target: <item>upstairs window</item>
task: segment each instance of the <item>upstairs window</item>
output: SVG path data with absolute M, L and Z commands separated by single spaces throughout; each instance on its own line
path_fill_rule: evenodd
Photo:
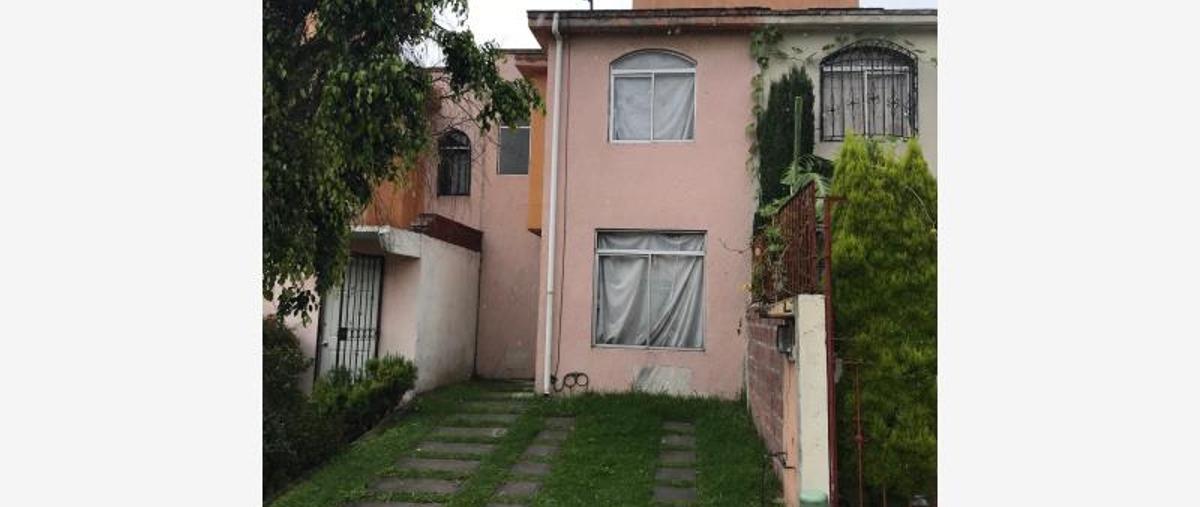
M 498 173 L 502 175 L 523 175 L 528 174 L 530 147 L 530 128 L 526 122 L 512 127 L 501 125 L 499 133 L 499 145 L 500 143 L 498 166 Z
M 612 63 L 610 69 L 610 140 L 615 141 L 675 141 L 692 140 L 694 135 L 695 97 L 695 62 L 675 54 L 663 51 L 640 51 L 623 56 Z
M 899 46 L 885 41 L 861 41 L 833 53 L 821 61 L 821 132 L 823 141 L 841 141 L 850 132 L 868 136 L 885 136 L 910 137 L 916 134 L 916 115 L 917 93 L 915 60 L 911 53 Z
M 438 196 L 465 196 L 470 194 L 471 162 L 471 147 L 469 138 L 462 132 L 458 130 L 451 130 L 440 137 L 438 143 L 439 154 L 438 177 Z

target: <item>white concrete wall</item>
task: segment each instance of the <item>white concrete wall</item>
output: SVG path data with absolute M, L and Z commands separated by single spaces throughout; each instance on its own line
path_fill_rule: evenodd
M 421 268 L 419 259 L 387 254 L 385 258 L 381 303 L 379 356 L 398 355 L 412 360 L 416 357 L 417 343 L 417 323 Z
M 798 403 L 785 402 L 785 406 L 796 407 L 800 445 L 798 473 L 799 473 L 799 491 L 821 491 L 828 495 L 830 472 L 828 435 L 828 407 L 826 355 L 825 300 L 824 295 L 799 295 L 796 302 L 795 313 L 797 383 Z
M 420 260 L 420 287 L 417 299 L 417 339 L 414 360 L 419 369 L 417 391 L 426 391 L 438 386 L 469 379 L 473 371 L 478 309 L 480 254 L 476 252 L 438 240 L 423 236 Z
M 937 171 L 937 36 L 935 27 L 906 27 L 853 30 L 857 36 L 853 41 L 874 38 L 894 42 L 916 54 L 918 94 L 917 114 L 918 118 L 918 137 L 931 171 L 936 177 Z M 817 104 L 814 110 L 815 140 L 814 154 L 832 160 L 841 148 L 842 142 L 821 142 L 819 129 L 821 124 L 820 60 L 843 46 L 835 40 L 840 35 L 847 35 L 851 30 L 824 27 L 782 28 L 783 38 L 778 47 L 790 54 L 793 47 L 802 51 L 800 60 L 773 59 L 764 79 L 765 88 L 788 71 L 793 64 L 804 68 L 814 84 L 814 93 Z M 827 45 L 834 45 L 829 50 L 821 51 Z M 764 89 L 764 101 L 770 91 Z M 811 59 L 804 61 L 811 54 Z M 905 41 L 914 44 L 909 46 Z

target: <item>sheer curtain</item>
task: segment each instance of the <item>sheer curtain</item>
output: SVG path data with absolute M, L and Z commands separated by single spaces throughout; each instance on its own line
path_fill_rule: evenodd
M 662 51 L 640 51 L 620 58 L 612 63 L 611 136 L 613 140 L 632 140 L 647 141 L 670 140 L 689 140 L 694 138 L 695 94 L 695 63 L 677 55 Z
M 596 344 L 685 348 L 699 348 L 703 346 L 703 256 L 682 254 L 688 252 L 703 253 L 703 234 L 691 233 L 604 232 L 599 234 L 596 303 Z

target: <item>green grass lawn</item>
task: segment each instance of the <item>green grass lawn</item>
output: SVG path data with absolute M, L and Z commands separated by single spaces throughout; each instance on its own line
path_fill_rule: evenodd
M 399 458 L 409 455 L 414 446 L 466 401 L 479 397 L 489 385 L 479 382 L 450 386 L 421 396 L 411 411 L 389 427 L 361 439 L 269 504 L 273 507 L 335 506 L 366 498 L 442 502 L 450 506 L 481 507 L 493 500 L 492 493 L 508 478 L 509 470 L 543 426 L 543 416 L 575 416 L 575 428 L 551 461 L 552 470 L 532 504 L 544 506 L 650 505 L 664 421 L 687 421 L 695 424 L 699 505 L 727 506 L 760 505 L 764 447 L 755 433 L 743 403 L 705 398 L 680 398 L 642 393 L 565 396 L 534 400 L 497 444 L 498 448 L 483 459 L 478 469 L 468 477 L 461 492 L 449 497 L 373 496 L 366 491 L 368 483 L 379 476 L 404 474 L 393 466 Z M 779 485 L 770 471 L 765 486 L 767 504 L 779 495 Z

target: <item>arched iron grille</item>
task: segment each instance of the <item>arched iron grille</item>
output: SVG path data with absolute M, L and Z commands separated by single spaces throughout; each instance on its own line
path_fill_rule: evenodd
M 452 130 L 442 135 L 439 141 L 438 195 L 446 195 L 453 196 L 470 194 L 471 160 L 471 147 L 469 138 L 462 132 L 458 130 Z
M 887 136 L 910 137 L 916 134 L 917 78 L 915 60 L 912 53 L 893 43 L 880 40 L 870 40 L 854 43 L 831 54 L 821 61 L 821 129 L 823 141 L 841 141 L 850 132 L 871 136 Z

